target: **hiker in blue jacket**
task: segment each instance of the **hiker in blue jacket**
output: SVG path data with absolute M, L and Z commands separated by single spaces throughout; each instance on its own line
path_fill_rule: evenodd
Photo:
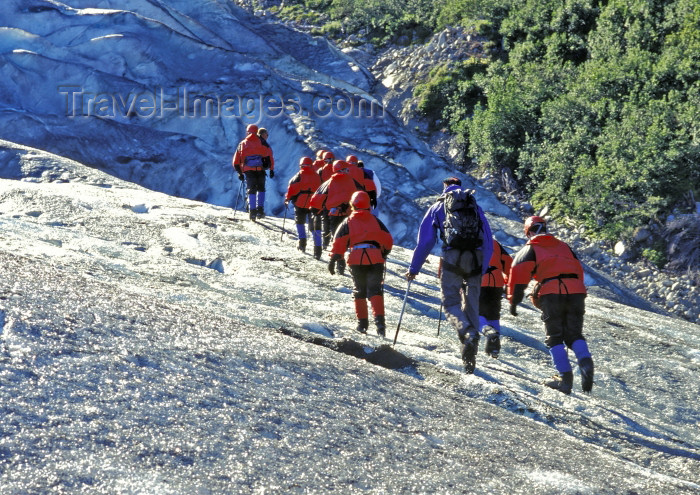
M 418 234 L 417 243 L 406 278 L 413 281 L 435 245 L 439 234 L 443 242 L 440 266 L 437 273 L 440 280 L 442 302 L 447 319 L 455 329 L 461 344 L 462 359 L 467 373 L 473 373 L 475 368 L 475 359 L 479 342 L 479 300 L 482 275 L 488 268 L 493 249 L 491 228 L 483 211 L 477 204 L 476 209 L 481 222 L 477 248 L 464 250 L 447 246 L 444 226 L 446 217 L 445 200 L 449 193 L 461 190 L 461 179 L 451 176 L 443 181 L 443 195 L 427 211 L 421 223 Z

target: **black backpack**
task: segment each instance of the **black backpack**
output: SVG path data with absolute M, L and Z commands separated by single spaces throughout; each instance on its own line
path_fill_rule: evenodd
M 445 219 L 443 225 L 443 240 L 448 247 L 457 249 L 474 251 L 483 245 L 483 228 L 476 201 L 470 192 L 461 190 L 448 191 L 444 196 Z

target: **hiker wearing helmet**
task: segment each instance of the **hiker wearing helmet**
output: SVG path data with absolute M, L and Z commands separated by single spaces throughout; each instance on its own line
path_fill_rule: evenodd
M 322 242 L 320 228 L 320 220 L 312 214 L 309 207 L 311 197 L 321 184 L 320 177 L 313 171 L 313 160 L 309 157 L 302 157 L 299 164 L 300 168 L 299 172 L 290 179 L 285 199 L 285 207 L 291 200 L 295 209 L 295 221 L 298 234 L 298 243 L 297 247 L 300 251 L 305 252 L 307 240 L 307 234 L 305 225 L 308 220 L 309 230 L 313 234 L 314 243 L 314 257 L 319 260 L 322 252 Z
M 493 238 L 493 251 L 486 272 L 482 277 L 479 304 L 479 316 L 482 335 L 486 338 L 485 353 L 497 359 L 500 352 L 500 323 L 501 303 L 507 278 L 512 264 L 512 258 L 497 240 Z
M 375 203 L 372 210 L 376 214 L 378 200 L 381 194 L 381 183 L 377 174 L 373 170 L 366 168 L 364 162 L 358 159 L 357 166 L 365 171 L 365 176 L 370 179 L 374 183 L 375 191 Z
M 330 179 L 321 184 L 311 199 L 310 207 L 316 215 L 324 215 L 327 220 L 323 223 L 324 231 L 323 248 L 327 247 L 335 230 L 344 218 L 350 214 L 350 199 L 353 193 L 362 189 L 361 185 L 351 178 L 347 172 L 347 162 L 340 160 L 336 160 L 333 165 L 334 172 Z M 338 266 L 339 273 L 343 274 L 345 266 L 344 261 L 340 259 Z
M 354 284 L 353 296 L 356 316 L 358 321 L 357 328 L 359 332 L 366 333 L 369 325 L 368 300 L 371 306 L 375 324 L 378 335 L 384 337 L 386 330 L 384 309 L 383 288 L 384 267 L 387 257 L 393 246 L 393 239 L 386 226 L 370 212 L 370 197 L 365 191 L 356 191 L 350 199 L 352 213 L 341 222 L 334 235 L 330 251 L 331 255 L 328 267 L 331 274 L 335 274 L 335 265 L 346 256 Z
M 530 297 L 534 305 L 542 311 L 542 318 L 545 328 L 545 342 L 558 374 L 551 381 L 545 382 L 546 386 L 570 395 L 573 384 L 573 372 L 569 361 L 567 348 L 572 350 L 578 362 L 582 390 L 589 393 L 592 389 L 594 370 L 592 358 L 586 341 L 582 333 L 585 308 L 586 290 L 582 265 L 570 247 L 547 232 L 547 224 L 544 218 L 532 215 L 524 224 L 524 232 L 528 240 L 526 244 L 514 257 L 507 284 L 511 315 L 517 316 L 517 305 L 523 300 L 525 289 L 533 278 L 537 283 Z
M 333 174 L 334 153 L 327 151 L 323 154 L 324 165 L 319 169 L 318 173 L 321 179 L 322 183 L 328 180 Z
M 371 207 L 374 208 L 376 204 L 377 193 L 375 183 L 366 171 L 359 167 L 359 159 L 354 155 L 348 155 L 345 160 L 348 164 L 348 172 L 351 177 L 359 183 L 362 184 L 363 189 L 368 193 L 370 199 Z
M 456 331 L 461 344 L 461 355 L 466 373 L 473 373 L 479 341 L 479 300 L 482 275 L 488 267 L 487 262 L 491 257 L 493 247 L 491 229 L 483 211 L 476 202 L 471 191 L 461 190 L 461 179 L 454 177 L 449 177 L 443 181 L 443 194 L 427 211 L 419 228 L 417 243 L 406 278 L 410 281 L 416 277 L 439 237 L 442 241 L 441 269 L 437 270 L 440 281 L 442 303 L 448 320 Z
M 258 127 L 252 124 L 247 126 L 246 131 L 247 135 L 238 145 L 233 157 L 232 164 L 241 181 L 245 180 L 248 200 L 250 218 L 253 222 L 256 218 L 265 218 L 264 208 L 265 190 L 266 170 L 270 169 L 270 178 L 274 178 L 274 160 L 272 151 L 269 145 L 258 136 Z M 268 131 L 265 130 L 265 137 Z
M 313 168 L 314 172 L 319 173 L 320 170 L 326 165 L 326 161 L 324 160 L 324 156 L 327 151 L 328 150 L 323 149 L 319 150 L 318 150 L 316 154 L 316 158 L 313 163 Z

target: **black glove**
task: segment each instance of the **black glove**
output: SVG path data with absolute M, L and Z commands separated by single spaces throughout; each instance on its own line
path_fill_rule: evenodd
M 244 181 L 244 177 L 243 173 L 240 173 L 238 174 L 239 180 Z
M 328 265 L 328 269 L 331 275 L 335 275 L 336 259 L 332 257 L 329 262 Z
M 270 178 L 274 178 L 274 170 L 270 170 L 269 176 Z
M 513 316 L 517 316 L 517 304 L 512 304 L 511 302 L 510 307 L 510 314 Z

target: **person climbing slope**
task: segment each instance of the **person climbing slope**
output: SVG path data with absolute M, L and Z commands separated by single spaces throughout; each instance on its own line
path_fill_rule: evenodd
M 482 277 L 479 301 L 479 317 L 482 335 L 486 338 L 484 352 L 495 358 L 499 355 L 501 346 L 500 341 L 500 316 L 505 285 L 512 263 L 512 258 L 498 241 L 493 238 L 493 252 L 486 271 Z
M 333 165 L 334 172 L 330 179 L 323 183 L 317 190 L 311 198 L 310 207 L 315 215 L 324 215 L 327 219 L 323 224 L 324 230 L 323 248 L 327 247 L 337 227 L 344 218 L 350 214 L 350 199 L 353 193 L 362 189 L 362 186 L 350 177 L 347 172 L 347 163 L 341 160 L 336 160 Z M 345 266 L 342 260 L 338 264 L 339 273 L 343 274 Z
M 419 227 L 417 243 L 406 278 L 410 281 L 416 277 L 439 237 L 442 241 L 441 269 L 439 274 L 442 302 L 448 320 L 456 331 L 461 344 L 461 355 L 466 374 L 474 373 L 479 340 L 479 299 L 482 276 L 488 266 L 484 261 L 490 259 L 493 247 L 491 229 L 483 211 L 476 202 L 471 191 L 461 190 L 461 179 L 450 176 L 443 181 L 443 194 L 427 211 Z
M 365 191 L 356 191 L 351 198 L 352 213 L 341 222 L 334 235 L 330 251 L 331 255 L 328 267 L 331 274 L 335 273 L 336 264 L 347 254 L 347 261 L 354 283 L 353 296 L 356 316 L 358 321 L 357 328 L 359 332 L 366 333 L 369 325 L 368 300 L 371 306 L 377 333 L 381 336 L 385 336 L 386 328 L 383 293 L 383 282 L 386 259 L 393 246 L 393 238 L 385 225 L 370 212 L 370 197 Z
M 285 207 L 291 200 L 295 209 L 295 222 L 298 235 L 298 243 L 297 247 L 300 251 L 305 252 L 307 241 L 306 223 L 308 222 L 309 226 L 309 230 L 312 234 L 314 242 L 314 257 L 319 260 L 322 253 L 322 243 L 320 227 L 320 218 L 312 214 L 310 207 L 311 197 L 321 184 L 320 177 L 313 169 L 313 160 L 309 157 L 302 157 L 299 162 L 300 170 L 290 179 L 285 199 Z
M 264 210 L 265 190 L 266 170 L 270 169 L 270 178 L 274 178 L 274 158 L 270 146 L 257 135 L 258 128 L 255 124 L 247 125 L 246 131 L 247 135 L 238 145 L 232 160 L 232 164 L 241 181 L 245 180 L 249 209 L 249 218 L 254 221 L 265 216 Z
M 531 300 L 536 307 L 541 310 L 545 329 L 545 342 L 559 375 L 544 383 L 547 387 L 558 390 L 566 394 L 570 394 L 573 386 L 573 372 L 568 356 L 567 348 L 572 350 L 578 361 L 582 390 L 589 393 L 592 389 L 594 372 L 592 356 L 582 332 L 585 309 L 586 290 L 582 265 L 570 247 L 547 232 L 546 220 L 538 216 L 531 216 L 524 222 L 524 232 L 528 240 L 525 246 L 518 251 L 513 260 L 507 283 L 511 314 L 517 317 L 517 305 L 523 300 L 525 289 L 532 279 L 538 282 L 531 295 Z

